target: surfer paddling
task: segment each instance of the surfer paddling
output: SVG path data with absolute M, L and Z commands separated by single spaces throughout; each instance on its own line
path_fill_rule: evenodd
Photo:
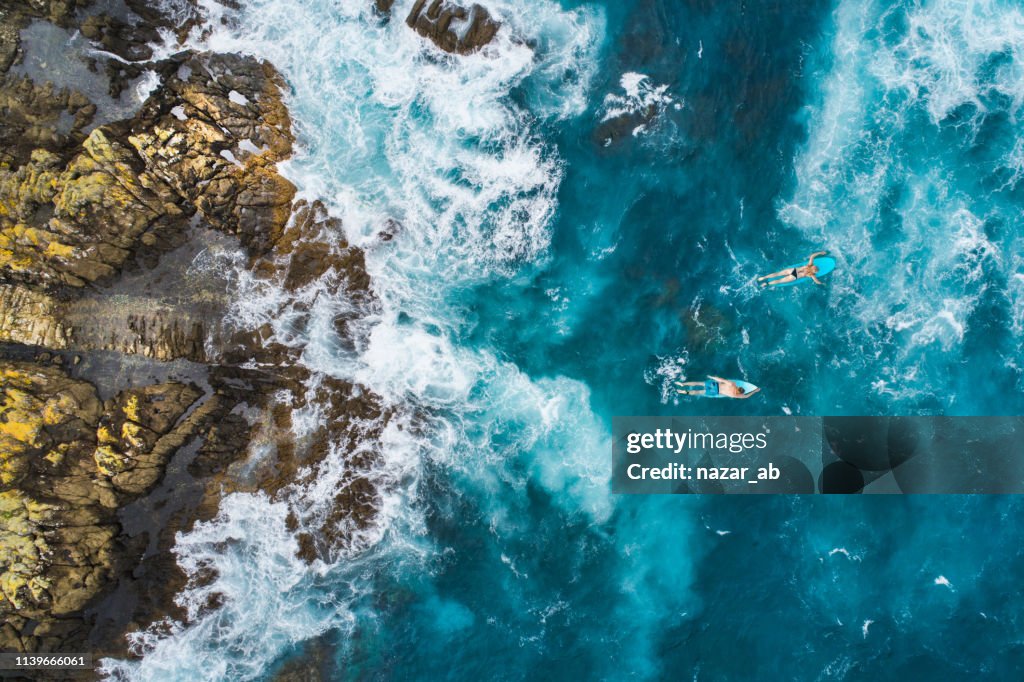
M 724 397 L 740 399 L 747 399 L 761 390 L 758 386 L 748 390 L 731 380 L 709 375 L 707 381 L 675 382 L 680 387 L 678 392 L 682 394 L 709 397 Z
M 827 251 L 820 251 L 811 255 L 806 265 L 789 268 L 767 275 L 758 278 L 762 288 L 794 282 L 803 278 L 809 278 L 817 284 L 824 285 L 816 276 L 820 270 L 814 263 L 816 258 L 827 255 Z

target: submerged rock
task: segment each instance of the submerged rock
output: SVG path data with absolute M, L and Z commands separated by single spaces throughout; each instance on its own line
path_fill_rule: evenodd
M 16 168 L 27 162 L 37 150 L 44 150 L 59 157 L 65 163 L 85 138 L 85 129 L 95 116 L 96 108 L 83 94 L 75 91 L 55 88 L 49 83 L 40 85 L 23 76 L 6 75 L 0 78 L 0 168 Z
M 60 26 L 69 26 L 74 18 L 76 10 L 86 8 L 93 4 L 93 0 L 5 0 L 5 10 L 48 20 Z

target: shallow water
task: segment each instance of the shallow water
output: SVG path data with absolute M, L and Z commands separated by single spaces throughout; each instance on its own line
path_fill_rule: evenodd
M 615 498 L 608 491 L 610 418 L 617 414 L 1020 414 L 1024 275 L 1021 262 L 1024 74 L 1024 12 L 1013 2 L 677 2 L 488 2 L 505 25 L 487 51 L 464 59 L 443 59 L 401 21 L 412 2 L 398 2 L 388 23 L 361 4 L 319 0 L 251 0 L 237 14 L 209 2 L 215 31 L 204 46 L 270 58 L 286 77 L 302 152 L 284 168 L 305 195 L 328 199 L 352 242 L 364 245 L 381 308 L 365 321 L 365 340 L 351 351 L 332 342 L 329 322 L 346 302 L 316 300 L 321 323 L 298 339 L 277 319 L 280 340 L 305 348 L 304 360 L 313 370 L 355 379 L 395 404 L 414 404 L 434 415 L 425 433 L 391 432 L 380 476 L 397 482 L 376 527 L 333 563 L 308 566 L 296 559 L 282 504 L 246 494 L 227 497 L 220 517 L 178 540 L 185 569 L 216 568 L 219 579 L 182 595 L 197 617 L 192 625 L 138 638 L 148 655 L 138 664 L 110 664 L 115 674 L 134 679 L 262 679 L 318 638 L 328 653 L 320 666 L 335 678 L 586 678 L 935 679 L 976 675 L 1019 677 L 1024 667 L 1016 583 L 1022 564 L 1016 499 L 999 497 L 833 499 Z M 712 404 L 676 400 L 669 382 L 710 373 L 744 378 L 764 387 L 755 399 Z M 826 288 L 809 284 L 761 293 L 751 281 L 822 247 L 840 261 Z M 315 514 L 344 463 L 328 461 L 320 485 L 292 491 L 292 503 Z M 244 288 L 235 315 L 261 321 L 281 292 Z M 403 225 L 397 239 L 383 247 L 374 238 L 389 217 Z M 616 115 L 650 111 L 654 120 L 613 126 Z M 209 614 L 198 609 L 214 591 L 225 595 L 225 606 Z

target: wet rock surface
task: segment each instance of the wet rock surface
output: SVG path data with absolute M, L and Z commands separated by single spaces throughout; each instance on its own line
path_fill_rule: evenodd
M 169 186 L 147 172 L 135 154 L 106 128 L 95 129 L 83 143 L 81 151 L 64 167 L 57 156 L 41 149 L 34 150 L 27 164 L 0 172 L 0 266 L 4 279 L 51 291 L 67 287 L 78 288 L 111 280 L 135 253 L 173 243 L 175 234 L 184 230 L 187 208 L 181 208 Z
M 95 115 L 96 107 L 80 92 L 56 88 L 49 84 L 37 84 L 27 77 L 15 75 L 4 75 L 0 81 L 0 167 L 7 168 L 18 167 L 29 161 L 33 152 L 42 150 L 59 156 L 85 139 L 84 131 Z M 0 52 L 0 67 L 3 61 Z
M 424 37 L 429 39 L 441 49 L 447 52 L 463 55 L 471 54 L 491 42 L 501 25 L 492 19 L 487 9 L 476 3 L 468 8 L 443 0 L 417 0 L 406 19 L 406 24 Z

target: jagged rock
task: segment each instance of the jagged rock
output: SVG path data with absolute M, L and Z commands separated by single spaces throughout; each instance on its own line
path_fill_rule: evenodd
M 144 247 L 154 248 L 174 243 L 172 235 L 185 229 L 185 212 L 177 206 L 176 197 L 167 185 L 145 172 L 132 152 L 109 135 L 105 128 L 97 128 L 86 139 L 79 154 L 61 171 L 58 157 L 43 150 L 33 152 L 30 162 L 13 171 L 0 171 L 0 278 L 53 289 L 63 286 L 81 287 L 88 283 L 102 281 L 115 275 L 133 253 Z
M 390 417 L 378 398 L 359 386 L 327 377 L 311 383 L 311 372 L 299 362 L 302 350 L 273 342 L 270 328 L 243 330 L 214 344 L 221 308 L 163 289 L 184 279 L 152 277 L 153 288 L 139 287 L 136 264 L 163 269 L 178 257 L 168 252 L 206 225 L 237 237 L 248 250 L 254 271 L 293 292 L 317 284 L 325 296 L 344 296 L 353 306 L 335 326 L 347 339 L 349 322 L 374 304 L 362 251 L 346 243 L 340 225 L 319 202 L 291 206 L 296 189 L 276 172 L 274 164 L 290 156 L 293 140 L 287 111 L 281 100 L 282 79 L 270 65 L 239 55 L 184 54 L 148 66 L 160 76 L 160 84 L 133 119 L 88 130 L 96 108 L 80 95 L 8 77 L 0 82 L 0 342 L 32 346 L 0 349 L 0 557 L 0 646 L 5 650 L 76 651 L 97 632 L 84 614 L 116 583 L 122 587 L 138 578 L 141 600 L 131 620 L 144 625 L 173 607 L 166 592 L 184 584 L 170 552 L 175 532 L 214 515 L 224 490 L 262 490 L 277 496 L 289 485 L 310 483 L 322 458 L 341 447 L 352 463 L 327 515 L 296 514 L 296 528 L 308 559 L 329 554 L 370 523 L 380 502 L 379 483 L 371 476 L 379 449 L 367 443 L 379 438 Z M 18 57 L 18 35 L 9 15 L 44 17 L 77 29 L 104 48 L 130 60 L 148 54 L 144 42 L 156 25 L 173 27 L 143 0 L 126 0 L 126 5 L 149 18 L 142 22 L 74 12 L 89 0 L 13 0 L 0 9 L 0 68 Z M 470 14 L 445 5 L 451 16 L 439 22 L 441 9 L 427 11 L 420 32 L 466 54 L 491 40 L 498 26 L 476 5 Z M 147 504 L 182 506 L 150 527 L 152 553 L 119 522 Z M 325 422 L 314 434 L 296 438 L 292 422 L 293 410 L 322 404 Z M 119 358 L 100 349 L 164 360 L 183 358 L 218 365 L 202 367 L 182 362 L 184 374 L 167 374 L 142 360 Z M 100 389 L 53 364 L 63 361 L 78 376 L 91 376 Z M 137 377 L 160 374 L 162 383 L 139 385 Z M 6 360 L 7 354 L 36 358 L 36 364 Z M 180 451 L 174 467 L 175 475 L 164 478 L 167 463 Z M 80 350 L 87 357 L 84 363 L 67 361 Z M 390 10 L 390 0 L 376 0 L 382 11 Z M 451 28 L 461 20 L 461 38 Z
M 207 362 L 207 333 L 203 317 L 194 306 L 176 306 L 145 296 L 134 299 L 124 296 L 87 296 L 66 301 L 17 285 L 0 284 L 0 342 L 39 346 L 57 350 L 95 351 L 108 350 L 165 361 L 183 359 L 198 362 Z
M 103 63 L 109 84 L 108 93 L 112 98 L 118 98 L 127 87 L 144 72 L 147 66 L 144 61 L 151 59 L 154 54 L 150 44 L 160 42 L 160 34 L 154 26 L 144 23 L 130 23 L 106 14 L 94 14 L 84 18 L 79 27 L 82 34 L 103 50 L 117 56 L 119 59 L 106 59 Z
M 384 407 L 380 399 L 360 386 L 335 378 L 324 378 L 317 387 L 304 396 L 303 400 L 322 407 L 322 419 L 319 428 L 302 443 L 291 443 L 288 451 L 293 452 L 291 461 L 278 457 L 277 465 L 296 470 L 302 464 L 323 461 L 331 448 L 342 448 L 347 456 L 345 473 L 326 512 L 321 511 L 304 518 L 293 514 L 291 523 L 298 532 L 299 556 L 309 562 L 319 558 L 328 560 L 339 551 L 349 548 L 356 535 L 368 528 L 376 517 L 385 485 L 374 472 L 380 464 L 380 450 L 371 444 L 377 443 L 393 414 Z M 314 465 L 299 479 L 300 483 L 310 484 L 321 474 Z
M 365 263 L 365 256 L 361 250 L 350 246 L 344 239 L 340 220 L 330 216 L 321 202 L 308 203 L 302 200 L 295 205 L 293 218 L 287 229 L 277 243 L 273 261 L 268 262 L 264 273 L 285 269 L 284 285 L 287 290 L 294 291 L 331 272 L 335 280 L 343 285 L 350 298 L 364 299 L 369 289 L 370 282 Z
M 179 359 L 203 362 L 208 360 L 206 353 L 206 328 L 203 317 L 192 306 L 168 304 L 152 297 L 142 296 L 137 298 L 96 296 L 80 298 L 62 305 L 60 318 L 74 329 L 67 346 L 79 350 L 108 350 L 165 361 Z
M 474 3 L 469 10 L 444 0 L 432 0 L 427 7 L 427 0 L 417 0 L 406 20 L 407 24 L 421 35 L 429 39 L 444 51 L 464 55 L 469 54 L 490 43 L 501 25 L 492 19 L 485 7 Z M 461 35 L 457 30 L 462 29 Z
M 78 28 L 85 37 L 99 44 L 106 50 L 128 61 L 148 60 L 154 55 L 150 44 L 160 40 L 159 32 L 154 27 L 144 24 L 132 24 L 105 14 L 87 15 Z
M 91 385 L 71 380 L 57 369 L 16 363 L 0 364 L 0 511 L 6 522 L 0 526 L 0 616 L 14 626 L 0 633 L 0 645 L 6 650 L 34 650 L 46 644 L 33 631 L 46 632 L 46 628 L 27 627 L 32 623 L 53 623 L 56 617 L 83 606 L 91 590 L 110 577 L 110 557 L 104 546 L 117 534 L 108 508 L 113 505 L 110 492 L 92 484 L 88 462 L 95 443 L 94 427 L 102 407 Z
M 385 243 L 393 240 L 402 230 L 402 224 L 393 219 L 387 219 L 384 224 L 383 229 L 379 232 L 377 236 L 380 241 Z
M 179 242 L 188 217 L 196 208 L 213 227 L 236 236 L 256 254 L 268 252 L 290 218 L 294 187 L 276 172 L 274 164 L 290 155 L 292 140 L 287 112 L 280 100 L 280 76 L 269 66 L 241 56 L 204 55 L 180 58 L 164 63 L 165 81 L 131 123 L 94 129 L 82 144 L 81 151 L 64 166 L 60 156 L 43 148 L 35 148 L 23 164 L 12 158 L 6 169 L 0 166 L 0 278 L 51 289 L 108 281 L 139 251 L 168 249 Z M 65 108 L 70 107 L 74 96 L 66 95 Z
M 6 10 L 48 20 L 58 25 L 68 26 L 73 18 L 77 9 L 89 7 L 94 0 L 6 0 Z
M 121 504 L 150 488 L 160 476 L 168 458 L 183 438 L 172 438 L 176 422 L 201 393 L 195 387 L 173 382 L 124 391 L 104 405 L 91 384 L 70 378 L 61 368 L 0 360 L 0 513 L 6 521 L 0 527 L 0 616 L 13 627 L 0 629 L 0 646 L 7 650 L 56 650 L 84 624 L 65 617 L 79 612 L 113 581 L 123 552 L 116 541 L 120 532 L 115 511 Z
M 67 461 L 76 461 L 90 452 L 95 436 L 88 435 L 98 420 L 102 407 L 93 388 L 88 384 L 71 380 L 61 371 L 52 367 L 17 363 L 2 363 L 0 367 L 0 488 L 7 489 L 18 485 L 33 471 L 53 473 Z
M 32 291 L 24 287 L 0 284 L 0 342 L 40 346 L 61 350 L 67 348 L 71 337 L 71 331 L 62 321 L 59 315 L 59 302 L 47 295 Z
M 8 75 L 0 78 L 0 168 L 15 168 L 28 161 L 35 150 L 43 149 L 59 157 L 65 162 L 75 153 L 75 148 L 85 137 L 83 131 L 95 116 L 96 107 L 81 93 L 64 89 L 55 89 L 51 83 L 36 84 L 26 77 Z
M 162 437 L 168 434 L 177 420 L 203 393 L 196 386 L 177 383 L 167 383 L 125 391 L 106 404 L 104 414 L 97 429 L 97 447 L 94 453 L 94 459 L 100 472 L 108 477 L 116 490 L 135 495 L 144 493 L 159 479 L 165 463 L 173 452 L 165 443 L 160 447 Z
M 0 9 L 0 73 L 6 73 L 18 57 L 20 50 L 20 23 L 8 16 L 10 9 Z
M 289 117 L 279 94 L 284 82 L 272 66 L 242 56 L 207 54 L 177 60 L 161 87 L 152 95 L 131 125 L 130 141 L 143 159 L 148 170 L 173 187 L 197 208 L 213 227 L 238 236 L 244 245 L 256 253 L 266 253 L 279 237 L 290 216 L 295 187 L 276 172 L 274 165 L 290 155 L 292 146 Z

